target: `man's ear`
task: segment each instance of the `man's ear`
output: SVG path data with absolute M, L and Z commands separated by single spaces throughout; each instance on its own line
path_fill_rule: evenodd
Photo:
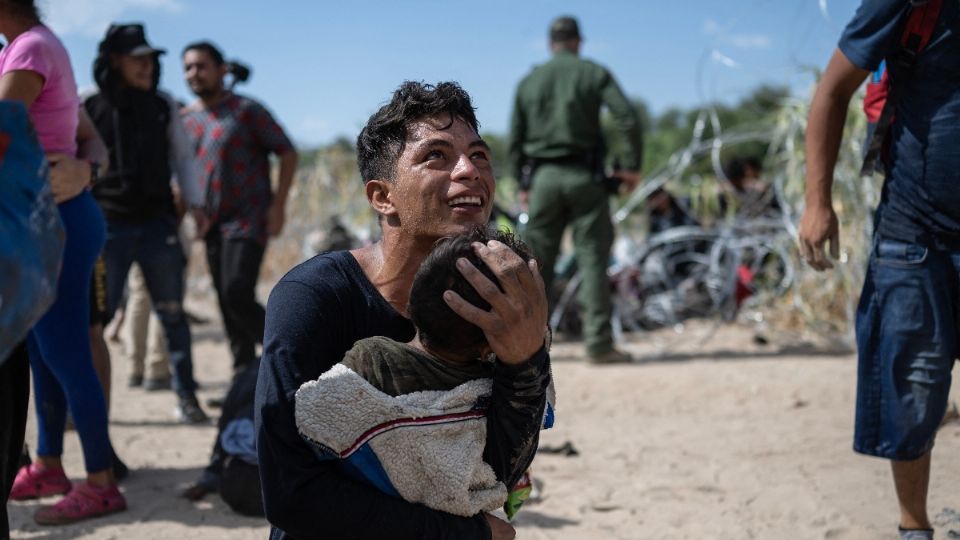
M 379 214 L 385 216 L 392 216 L 397 214 L 396 209 L 390 198 L 390 189 L 393 185 L 390 181 L 374 179 L 365 183 L 365 190 L 370 206 Z

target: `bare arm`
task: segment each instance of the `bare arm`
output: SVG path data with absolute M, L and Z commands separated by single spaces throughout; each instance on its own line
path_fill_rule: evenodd
M 20 101 L 28 108 L 32 105 L 39 95 L 42 89 L 44 82 L 44 78 L 34 71 L 20 70 L 13 70 L 0 77 L 0 100 L 7 100 Z
M 285 219 L 285 206 L 298 164 L 298 155 L 295 149 L 291 149 L 280 156 L 280 161 L 278 183 L 271 206 L 268 212 L 267 220 L 268 234 L 271 236 L 277 236 L 282 230 Z
M 278 183 L 277 189 L 274 195 L 274 202 L 280 201 L 281 204 L 285 204 L 294 178 L 298 163 L 298 155 L 296 150 L 290 150 L 280 156 L 280 161 Z
M 829 239 L 831 256 L 836 259 L 839 255 L 839 224 L 832 206 L 832 196 L 833 174 L 836 163 L 850 99 L 869 73 L 851 63 L 838 48 L 834 53 L 817 88 L 811 105 L 805 139 L 806 153 L 806 169 L 805 210 L 800 222 L 799 239 L 801 254 L 814 269 L 823 270 L 833 266 L 824 253 L 824 245 Z

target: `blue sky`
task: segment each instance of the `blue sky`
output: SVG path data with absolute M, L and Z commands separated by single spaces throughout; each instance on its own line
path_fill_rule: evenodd
M 194 99 L 181 78 L 179 54 L 186 42 L 207 38 L 221 46 L 228 58 L 241 59 L 253 67 L 253 78 L 239 90 L 261 100 L 271 109 L 298 144 L 305 147 L 329 142 L 342 135 L 353 139 L 369 115 L 388 98 L 393 89 L 404 80 L 458 80 L 473 96 L 483 131 L 506 132 L 515 84 L 535 65 L 547 60 L 546 29 L 551 19 L 561 13 L 578 16 L 585 39 L 583 55 L 610 67 L 627 94 L 645 99 L 656 114 L 672 106 L 688 107 L 707 101 L 733 101 L 761 82 L 789 85 L 798 95 L 806 95 L 813 80 L 809 68 L 823 66 L 860 0 L 684 0 L 669 2 L 642 0 L 551 1 L 531 0 L 464 2 L 433 0 L 356 0 L 350 3 L 300 0 L 38 0 L 47 21 L 62 38 L 70 52 L 80 88 L 92 86 L 90 71 L 97 43 L 110 21 L 145 22 L 149 41 L 170 51 L 163 61 L 162 87 L 183 100 Z

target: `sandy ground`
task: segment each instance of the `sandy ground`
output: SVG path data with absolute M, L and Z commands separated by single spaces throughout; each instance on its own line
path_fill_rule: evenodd
M 851 450 L 855 362 L 850 352 L 831 353 L 791 337 L 773 338 L 770 345 L 754 345 L 750 328 L 725 327 L 701 345 L 694 328 L 677 337 L 668 331 L 626 345 L 642 359 L 633 365 L 593 367 L 581 362 L 582 348 L 575 343 L 558 343 L 554 350 L 554 372 L 559 394 L 559 425 L 542 436 L 542 448 L 557 448 L 569 442 L 579 455 L 539 454 L 533 469 L 542 490 L 539 500 L 526 506 L 515 521 L 520 539 L 896 539 L 896 506 L 886 461 L 855 456 Z M 214 433 L 213 427 L 186 427 L 173 421 L 174 398 L 169 392 L 151 393 L 125 388 L 127 368 L 114 345 L 114 384 L 111 433 L 118 452 L 134 470 L 122 486 L 130 506 L 127 512 L 67 527 L 48 528 L 35 525 L 30 517 L 38 502 L 11 504 L 13 538 L 50 539 L 264 539 L 268 529 L 263 521 L 234 515 L 216 496 L 195 504 L 176 497 L 179 490 L 204 467 Z M 935 453 L 930 508 L 939 528 L 938 538 L 960 538 L 960 424 L 943 427 Z M 194 328 L 196 373 L 202 386 L 201 399 L 222 395 L 228 382 L 229 354 L 210 297 L 189 299 L 190 309 L 214 317 L 214 323 Z M 76 434 L 67 435 L 65 462 L 69 476 L 79 479 L 83 468 Z M 32 418 L 27 441 L 36 440 Z

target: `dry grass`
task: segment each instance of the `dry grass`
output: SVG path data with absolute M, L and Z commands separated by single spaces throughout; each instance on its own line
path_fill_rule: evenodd
M 787 294 L 761 307 L 767 320 L 780 327 L 826 333 L 851 334 L 853 317 L 871 243 L 873 210 L 879 200 L 881 181 L 878 177 L 863 179 L 858 175 L 866 123 L 857 100 L 850 109 L 835 175 L 834 202 L 841 221 L 841 257 L 833 271 L 818 274 L 802 263 L 793 249 L 793 265 L 797 273 L 796 283 Z M 336 217 L 363 241 L 374 238 L 378 231 L 374 215 L 367 204 L 352 148 L 341 143 L 318 150 L 313 159 L 298 170 L 288 205 L 286 226 L 282 235 L 271 241 L 261 272 L 262 282 L 272 283 L 309 255 L 304 246 L 308 235 L 327 226 L 331 218 Z M 794 238 L 803 207 L 805 157 L 803 143 L 809 99 L 787 98 L 772 125 L 754 125 L 752 134 L 769 141 L 769 151 L 764 160 L 765 177 L 776 186 L 785 209 L 785 227 Z M 664 171 L 648 175 L 648 183 L 662 183 L 673 191 L 681 191 L 690 198 L 694 212 L 717 219 L 717 197 L 721 190 L 717 176 L 690 174 L 691 166 L 699 160 L 716 160 L 721 149 L 725 152 L 735 151 L 736 143 L 727 143 L 743 136 L 743 130 L 708 140 L 694 140 L 688 148 L 679 149 Z M 621 234 L 642 238 L 645 227 L 640 203 L 619 225 Z M 199 244 L 193 248 L 201 252 L 193 257 L 189 275 L 194 289 L 207 286 L 206 267 Z M 498 184 L 498 200 L 512 207 L 514 183 L 508 180 Z M 702 145 L 699 151 L 688 153 L 696 144 Z

